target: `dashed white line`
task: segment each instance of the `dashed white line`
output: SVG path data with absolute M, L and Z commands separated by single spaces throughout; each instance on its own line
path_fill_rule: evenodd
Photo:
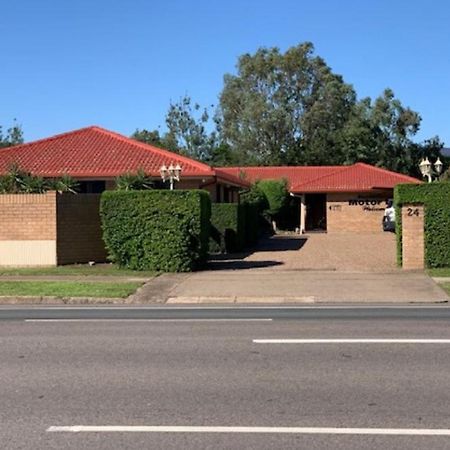
M 399 339 L 391 338 L 385 339 L 373 338 L 351 339 L 344 339 L 339 338 L 335 339 L 253 339 L 253 343 L 264 344 L 340 344 L 344 343 L 353 344 L 450 344 L 450 339 L 417 339 L 413 338 L 407 339 Z
M 450 436 L 450 429 L 435 429 L 393 428 L 344 428 L 322 427 L 249 427 L 241 426 L 237 427 L 229 426 L 52 426 L 47 429 L 47 432 L 60 432 L 83 433 L 87 432 L 104 433 L 134 433 L 138 432 L 143 433 L 221 433 L 288 434 L 323 434 L 346 435 L 386 435 L 409 436 Z
M 250 318 L 246 319 L 242 318 L 230 319 L 221 318 L 215 319 L 211 318 L 197 319 L 163 319 L 165 318 L 157 319 L 102 319 L 88 318 L 86 319 L 24 319 L 25 322 L 34 322 L 32 323 L 41 322 L 47 323 L 70 322 L 270 322 L 274 319 L 270 318 Z

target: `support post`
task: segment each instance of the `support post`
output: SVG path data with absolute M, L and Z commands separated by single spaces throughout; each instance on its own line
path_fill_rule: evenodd
M 306 203 L 305 194 L 302 194 L 301 196 L 300 211 L 300 234 L 304 234 L 305 233 L 306 213 Z

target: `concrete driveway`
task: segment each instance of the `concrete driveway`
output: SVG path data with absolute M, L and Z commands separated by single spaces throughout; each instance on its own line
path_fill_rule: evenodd
M 337 234 L 317 233 L 300 236 L 276 236 L 262 240 L 254 251 L 246 254 L 221 256 L 210 264 L 210 269 L 266 269 L 282 271 L 287 270 L 316 270 L 362 272 L 387 272 L 398 271 L 396 263 L 396 246 L 395 233 L 365 234 L 335 233 Z
M 396 267 L 395 235 L 389 233 L 364 235 L 346 234 L 314 234 L 303 236 L 278 236 L 262 240 L 254 252 L 231 255 L 221 255 L 212 259 L 208 265 L 207 270 L 190 274 L 169 274 L 158 277 L 141 290 L 144 301 L 152 296 L 160 302 L 189 304 L 238 303 L 353 303 L 428 303 L 448 301 L 449 297 L 427 274 L 420 272 L 406 272 Z

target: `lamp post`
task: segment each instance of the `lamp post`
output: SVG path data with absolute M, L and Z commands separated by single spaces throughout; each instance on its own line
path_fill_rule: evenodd
M 174 181 L 180 181 L 180 176 L 182 169 L 180 165 L 178 164 L 177 163 L 174 167 L 172 163 L 167 168 L 166 165 L 161 166 L 160 170 L 160 174 L 163 181 L 164 183 L 168 178 L 170 186 L 170 190 L 174 190 Z
M 419 168 L 421 173 L 423 177 L 427 177 L 428 178 L 428 182 L 432 182 L 433 176 L 437 177 L 441 174 L 443 166 L 443 164 L 438 156 L 437 161 L 433 164 L 429 161 L 427 157 L 426 158 L 422 158 L 421 163 L 420 161 Z

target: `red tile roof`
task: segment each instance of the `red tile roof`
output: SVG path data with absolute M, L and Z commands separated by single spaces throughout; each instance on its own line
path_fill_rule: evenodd
M 215 171 L 208 165 L 191 159 L 123 136 L 96 126 L 92 126 L 37 141 L 0 150 L 0 173 L 5 172 L 12 163 L 16 163 L 22 169 L 44 177 L 56 177 L 66 174 L 79 178 L 88 177 L 95 177 L 102 178 L 115 177 L 126 172 L 134 172 L 140 168 L 152 176 L 159 176 L 159 170 L 162 165 L 180 164 L 183 176 L 215 176 Z
M 362 192 L 377 189 L 391 189 L 396 185 L 402 183 L 420 183 L 418 179 L 362 163 L 357 163 L 350 166 L 301 166 L 279 167 L 244 167 L 222 168 L 225 172 L 241 177 L 252 182 L 263 179 L 272 179 L 287 178 L 289 190 L 295 193 L 302 193 L 351 192 Z
M 96 126 L 92 126 L 40 140 L 0 150 L 0 173 L 5 173 L 11 164 L 16 163 L 23 170 L 45 177 L 56 177 L 67 174 L 77 178 L 112 178 L 127 172 L 134 172 L 141 168 L 149 175 L 159 177 L 159 170 L 162 165 L 179 164 L 182 168 L 182 177 L 216 177 L 220 181 L 240 186 L 247 186 L 251 183 L 260 179 L 274 179 L 287 178 L 290 192 L 318 192 L 367 191 L 378 188 L 391 188 L 400 183 L 420 183 L 420 181 L 410 177 L 361 163 L 350 166 L 306 166 L 213 168 L 203 163 L 123 136 Z
M 220 168 L 221 172 L 239 177 L 252 183 L 259 180 L 266 179 L 278 179 L 285 178 L 288 182 L 289 188 L 297 184 L 318 178 L 324 175 L 332 173 L 343 166 L 277 166 L 263 167 L 257 166 L 253 167 L 226 167 Z

